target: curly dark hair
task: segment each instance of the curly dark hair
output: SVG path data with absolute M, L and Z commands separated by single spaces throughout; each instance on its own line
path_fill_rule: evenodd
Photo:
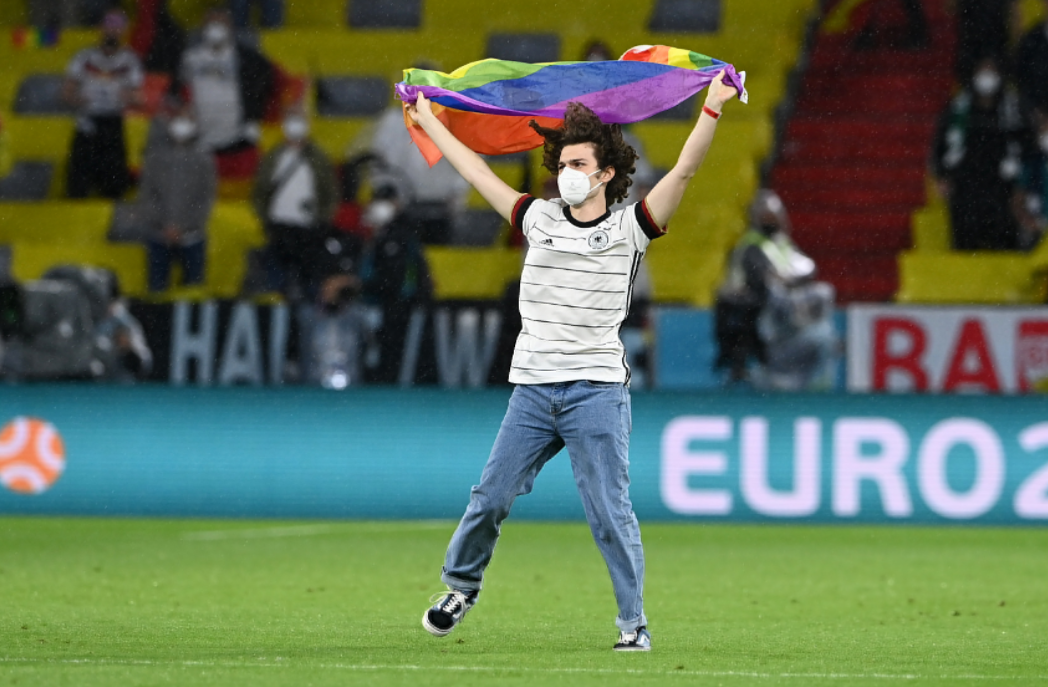
M 620 124 L 604 124 L 594 112 L 581 103 L 572 102 L 567 105 L 563 126 L 553 128 L 543 127 L 533 120 L 528 124 L 544 138 L 543 166 L 553 174 L 558 175 L 561 152 L 565 146 L 583 143 L 593 143 L 598 167 L 602 170 L 613 167 L 616 175 L 605 186 L 605 196 L 610 206 L 624 199 L 633 180 L 629 177 L 635 172 L 635 162 L 638 156 L 634 148 L 624 141 Z

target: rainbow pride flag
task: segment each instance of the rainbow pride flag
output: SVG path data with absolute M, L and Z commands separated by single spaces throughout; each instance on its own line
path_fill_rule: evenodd
M 478 153 L 495 155 L 529 150 L 542 145 L 542 138 L 527 125 L 532 119 L 547 127 L 561 124 L 568 102 L 579 102 L 590 108 L 606 123 L 626 124 L 641 121 L 671 108 L 705 88 L 722 69 L 738 91 L 742 102 L 747 102 L 744 72 L 737 72 L 732 65 L 701 54 L 667 46 L 638 46 L 626 52 L 619 60 L 596 62 L 564 62 L 532 64 L 490 59 L 474 62 L 448 73 L 418 69 L 405 69 L 404 80 L 396 85 L 396 96 L 406 104 L 415 102 L 420 92 L 433 102 L 435 115 L 466 145 Z M 430 165 L 437 163 L 442 155 L 423 130 L 405 114 L 405 122 L 411 136 Z

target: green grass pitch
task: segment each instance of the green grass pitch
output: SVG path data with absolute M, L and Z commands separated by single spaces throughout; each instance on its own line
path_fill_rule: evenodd
M 682 525 L 642 524 L 648 563 L 646 601 L 655 648 L 650 654 L 615 654 L 614 603 L 606 570 L 584 524 L 507 523 L 480 602 L 453 635 L 439 640 L 426 634 L 419 622 L 431 594 L 440 590 L 438 575 L 452 522 L 289 522 L 40 518 L 0 517 L 0 685 L 491 685 L 917 685 L 1048 684 L 1048 531 L 1040 529 Z

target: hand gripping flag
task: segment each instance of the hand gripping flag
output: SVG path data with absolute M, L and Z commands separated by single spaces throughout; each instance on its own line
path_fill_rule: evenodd
M 496 155 L 530 150 L 543 144 L 543 138 L 527 125 L 533 119 L 546 128 L 560 125 L 569 102 L 580 102 L 593 111 L 603 122 L 623 124 L 641 121 L 671 108 L 707 87 L 722 69 L 726 72 L 726 81 L 738 90 L 741 102 L 747 102 L 744 72 L 738 72 L 729 64 L 691 51 L 665 46 L 638 46 L 626 52 L 619 60 L 595 62 L 564 62 L 535 64 L 489 59 L 470 63 L 450 73 L 418 69 L 405 69 L 404 80 L 396 85 L 396 96 L 406 104 L 415 102 L 420 92 L 433 102 L 433 111 L 457 138 L 476 153 Z M 421 128 L 405 113 L 405 121 L 412 138 L 431 166 L 441 159 L 441 153 Z

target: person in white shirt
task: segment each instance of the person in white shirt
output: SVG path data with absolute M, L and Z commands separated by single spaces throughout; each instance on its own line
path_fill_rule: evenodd
M 737 94 L 721 74 L 710 84 L 706 104 L 675 165 L 640 202 L 612 213 L 607 209 L 627 193 L 637 153 L 623 141 L 619 125 L 606 125 L 583 104 L 570 103 L 561 128 L 532 127 L 545 138 L 543 165 L 557 176 L 561 199 L 547 202 L 516 191 L 499 179 L 480 157 L 467 148 L 434 116 L 429 101 L 422 95 L 406 109 L 463 177 L 504 217 L 523 232 L 529 246 L 521 278 L 519 305 L 522 324 L 512 362 L 510 382 L 516 385 L 487 463 L 447 551 L 441 579 L 448 588 L 423 615 L 422 626 L 434 636 L 447 636 L 476 602 L 503 522 L 517 496 L 529 493 L 542 466 L 566 446 L 591 531 L 607 565 L 618 606 L 616 651 L 648 651 L 652 644 L 643 607 L 644 558 L 639 526 L 628 495 L 628 448 L 631 423 L 629 373 L 618 331 L 628 311 L 637 269 L 651 240 L 664 234 L 689 182 L 707 155 L 723 105 Z
M 260 134 L 260 124 L 273 93 L 275 78 L 275 69 L 271 62 L 258 52 L 236 42 L 230 14 L 225 10 L 210 10 L 201 29 L 202 43 L 186 50 L 183 55 L 176 85 L 183 85 L 188 89 L 194 109 L 194 117 L 200 127 L 200 146 L 221 156 L 256 147 Z
M 63 93 L 64 100 L 77 109 L 76 127 L 66 173 L 67 197 L 83 199 L 96 190 L 104 197 L 118 199 L 131 187 L 132 179 L 128 168 L 124 128 L 124 108 L 140 102 L 144 75 L 140 61 L 133 51 L 122 46 L 122 37 L 127 25 L 126 17 L 119 10 L 106 13 L 101 26 L 102 34 L 100 45 L 80 50 L 67 67 Z
M 304 261 L 312 252 L 314 245 L 323 235 L 322 230 L 329 224 L 337 206 L 336 175 L 330 159 L 309 137 L 309 122 L 300 111 L 288 112 L 283 122 L 284 141 L 266 154 L 259 167 L 252 192 L 254 208 L 264 227 L 269 243 L 264 254 L 270 287 L 294 298 L 301 296 Z

